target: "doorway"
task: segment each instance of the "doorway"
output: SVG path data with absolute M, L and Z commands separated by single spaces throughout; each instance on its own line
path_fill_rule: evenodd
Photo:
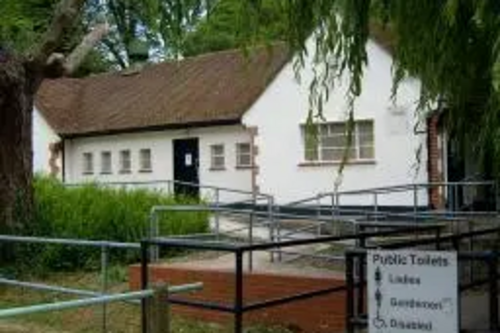
M 199 174 L 198 170 L 199 164 L 199 141 L 197 137 L 192 139 L 179 139 L 173 141 L 174 161 L 174 179 L 176 182 L 174 185 L 174 192 L 176 196 L 185 196 L 198 199 L 199 197 Z

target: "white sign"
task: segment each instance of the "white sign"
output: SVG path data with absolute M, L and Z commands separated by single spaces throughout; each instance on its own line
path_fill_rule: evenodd
M 389 251 L 368 251 L 367 261 L 369 328 L 369 333 L 388 333 L 421 332 L 458 333 L 458 283 L 457 254 L 452 252 L 416 251 L 407 250 Z
M 190 154 L 186 154 L 185 157 L 185 166 L 192 166 L 192 155 Z

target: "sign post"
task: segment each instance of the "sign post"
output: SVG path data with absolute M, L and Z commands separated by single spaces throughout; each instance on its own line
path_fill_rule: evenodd
M 458 295 L 458 273 L 457 256 L 455 252 L 418 251 L 406 250 L 388 251 L 382 250 L 367 251 L 367 263 L 369 326 L 369 333 L 396 333 L 413 332 L 459 333 L 458 319 L 459 300 Z

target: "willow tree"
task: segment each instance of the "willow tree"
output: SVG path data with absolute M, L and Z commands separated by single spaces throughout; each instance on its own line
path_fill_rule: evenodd
M 348 99 L 350 107 L 348 112 L 351 125 L 356 109 L 356 98 L 361 94 L 363 73 L 368 62 L 366 46 L 372 28 L 376 28 L 391 37 L 393 58 L 393 89 L 395 93 L 401 81 L 407 77 L 417 77 L 421 83 L 421 94 L 416 112 L 441 109 L 448 129 L 452 136 L 475 153 L 478 160 L 487 162 L 484 167 L 495 166 L 496 176 L 500 173 L 500 1 L 496 0 L 274 0 L 282 5 L 288 16 L 287 38 L 293 50 L 303 57 L 310 51 L 306 46 L 307 40 L 314 40 L 316 47 L 312 51 L 316 66 L 316 76 L 311 85 L 310 119 L 321 118 L 323 105 L 328 96 L 328 91 L 333 88 L 340 77 L 349 77 Z M 261 0 L 243 0 L 249 8 L 245 9 L 250 33 L 258 29 Z

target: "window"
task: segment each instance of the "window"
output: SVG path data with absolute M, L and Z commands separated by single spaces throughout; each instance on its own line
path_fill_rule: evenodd
M 139 152 L 140 172 L 151 172 L 152 170 L 152 158 L 151 149 L 141 149 Z
M 252 166 L 251 147 L 249 143 L 238 143 L 236 146 L 236 166 L 240 168 L 245 168 L 250 167 Z
M 121 151 L 120 152 L 120 173 L 130 173 L 131 171 L 131 157 L 130 150 L 123 150 Z
M 112 161 L 111 152 L 107 151 L 103 151 L 105 152 L 101 152 L 101 174 L 111 174 L 112 172 Z
M 87 153 L 83 153 L 83 174 L 93 174 L 93 154 L 91 153 L 85 152 Z
M 225 162 L 224 145 L 220 144 L 215 144 L 217 145 L 212 145 L 210 146 L 211 154 L 211 169 L 214 170 L 223 170 L 225 167 Z
M 317 125 L 317 136 L 304 133 L 305 157 L 306 161 L 319 162 L 338 162 L 342 160 L 347 143 L 346 127 L 346 123 L 327 123 Z M 369 120 L 355 121 L 351 146 L 348 153 L 350 161 L 374 160 L 374 130 L 373 121 Z

